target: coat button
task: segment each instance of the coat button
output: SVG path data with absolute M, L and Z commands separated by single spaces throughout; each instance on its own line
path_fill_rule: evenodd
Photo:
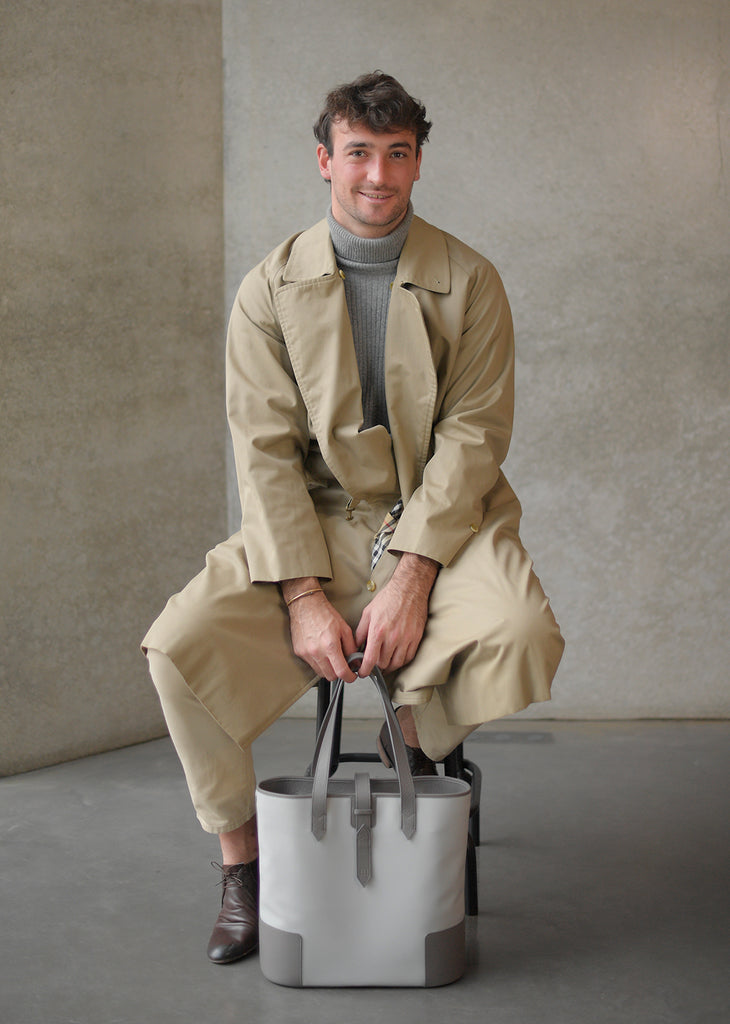
M 479 532 L 479 528 L 478 526 L 474 524 L 470 524 L 470 530 L 475 534 Z
M 368 591 L 371 592 L 375 591 L 376 587 L 376 583 L 371 579 L 367 582 L 366 586 Z
M 338 272 L 340 277 L 344 280 L 345 278 L 345 274 L 343 270 L 341 269 L 340 268 Z

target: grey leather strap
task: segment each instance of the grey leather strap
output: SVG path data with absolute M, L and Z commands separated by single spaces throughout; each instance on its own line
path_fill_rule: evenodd
M 320 840 L 326 832 L 327 814 L 327 786 L 338 711 L 342 701 L 345 682 L 338 678 L 316 742 L 312 766 L 313 783 L 312 790 L 312 834 Z M 376 666 L 369 677 L 375 686 L 380 696 L 391 742 L 401 801 L 401 829 L 406 838 L 411 838 L 416 830 L 416 812 L 415 789 L 402 734 L 382 673 Z M 349 663 L 362 660 L 362 654 L 358 653 L 347 659 Z
M 358 880 L 362 886 L 366 886 L 372 877 L 372 858 L 371 851 L 372 829 L 374 822 L 374 811 L 370 783 L 370 776 L 366 773 L 355 773 L 355 789 L 351 816 L 355 834 L 356 856 L 356 873 Z

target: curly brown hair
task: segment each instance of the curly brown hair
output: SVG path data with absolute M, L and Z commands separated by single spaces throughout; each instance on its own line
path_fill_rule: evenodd
M 316 139 L 324 145 L 331 157 L 332 153 L 331 127 L 333 122 L 344 121 L 351 125 L 365 125 L 374 133 L 393 132 L 399 130 L 412 131 L 416 136 L 418 152 L 427 140 L 432 123 L 427 120 L 425 106 L 409 95 L 397 79 L 377 70 L 359 77 L 351 83 L 344 84 L 334 89 L 327 95 L 323 109 L 313 128 Z

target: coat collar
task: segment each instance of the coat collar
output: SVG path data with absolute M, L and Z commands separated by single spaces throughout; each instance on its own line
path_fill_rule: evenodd
M 442 232 L 415 215 L 400 257 L 395 285 L 410 284 L 441 294 L 449 293 L 451 286 L 451 273 L 446 240 Z
M 410 284 L 445 295 L 451 288 L 450 271 L 447 244 L 442 232 L 415 215 L 400 257 L 395 285 Z M 337 274 L 337 265 L 326 218 L 295 238 L 282 274 L 283 282 L 292 283 Z

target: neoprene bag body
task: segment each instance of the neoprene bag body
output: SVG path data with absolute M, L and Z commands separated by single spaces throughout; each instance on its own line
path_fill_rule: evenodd
M 310 776 L 273 778 L 259 783 L 256 794 L 259 838 L 260 904 L 260 965 L 266 979 L 286 986 L 437 986 L 456 981 L 464 972 L 465 952 L 464 876 L 471 788 L 465 781 L 444 777 L 411 777 L 402 734 L 380 671 L 376 668 L 370 678 L 381 696 L 396 766 L 396 779 L 373 778 L 363 771 L 350 778 L 328 778 L 336 723 L 345 684 L 339 679 L 316 743 Z

